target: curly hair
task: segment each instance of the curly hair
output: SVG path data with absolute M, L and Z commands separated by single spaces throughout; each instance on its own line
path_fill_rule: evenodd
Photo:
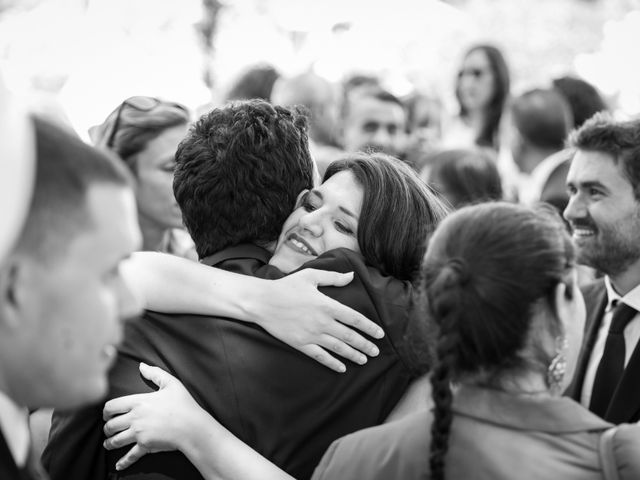
M 203 258 L 224 248 L 244 242 L 267 244 L 276 240 L 284 222 L 293 209 L 299 192 L 313 186 L 313 163 L 308 149 L 307 118 L 300 110 L 273 106 L 262 99 L 232 103 L 203 115 L 191 128 L 185 139 L 179 145 L 176 154 L 176 169 L 174 177 L 174 194 L 183 214 L 184 223 L 194 241 L 199 258 Z

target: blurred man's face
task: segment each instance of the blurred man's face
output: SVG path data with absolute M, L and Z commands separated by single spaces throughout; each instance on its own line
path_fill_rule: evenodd
M 43 406 L 68 408 L 100 399 L 107 392 L 107 372 L 115 357 L 116 347 L 122 337 L 122 320 L 140 313 L 141 306 L 122 277 L 119 264 L 141 245 L 133 194 L 129 189 L 112 186 L 95 185 L 88 193 L 88 211 L 91 222 L 48 264 L 26 256 L 21 262 L 24 290 L 30 292 L 30 299 L 20 309 L 20 327 L 15 340 L 27 350 L 21 360 L 25 377 L 38 379 L 16 388 L 24 390 L 15 392 L 16 399 L 31 407 Z
M 351 104 L 343 125 L 343 145 L 346 152 L 366 151 L 370 149 L 398 157 L 403 157 L 406 145 L 406 118 L 404 109 L 399 105 L 390 101 L 383 101 L 373 97 L 363 97 L 350 99 Z

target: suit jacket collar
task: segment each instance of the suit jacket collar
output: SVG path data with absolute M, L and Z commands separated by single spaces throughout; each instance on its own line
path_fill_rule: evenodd
M 16 464 L 24 465 L 28 456 L 30 441 L 30 435 L 27 411 L 25 407 L 18 406 L 5 393 L 0 391 L 0 430 L 6 442 L 8 448 L 14 458 Z
M 229 260 L 248 259 L 252 259 L 257 260 L 263 264 L 267 264 L 271 256 L 269 252 L 263 248 L 249 243 L 242 243 L 222 250 L 200 260 L 201 263 L 211 266 L 216 266 L 221 263 Z

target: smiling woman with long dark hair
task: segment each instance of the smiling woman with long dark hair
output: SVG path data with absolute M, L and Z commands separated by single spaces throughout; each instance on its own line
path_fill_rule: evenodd
M 445 125 L 443 133 L 443 146 L 452 148 L 469 147 L 474 145 L 492 148 L 497 151 L 499 147 L 500 137 L 500 126 L 503 113 L 510 91 L 510 76 L 508 66 L 500 49 L 492 45 L 479 44 L 472 47 L 465 53 L 455 81 L 455 95 L 458 102 L 459 110 L 458 115 Z

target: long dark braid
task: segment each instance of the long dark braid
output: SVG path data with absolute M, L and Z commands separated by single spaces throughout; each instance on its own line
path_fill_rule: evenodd
M 436 347 L 436 362 L 431 375 L 432 395 L 434 403 L 434 418 L 431 428 L 430 461 L 431 478 L 435 480 L 444 480 L 444 473 L 445 458 L 448 448 L 449 434 L 453 417 L 451 410 L 452 399 L 451 382 L 451 374 L 456 365 L 460 338 L 458 323 L 460 312 L 462 287 L 468 280 L 467 268 L 462 260 L 452 259 L 430 283 L 429 289 L 430 293 L 428 303 L 430 312 L 439 328 Z

